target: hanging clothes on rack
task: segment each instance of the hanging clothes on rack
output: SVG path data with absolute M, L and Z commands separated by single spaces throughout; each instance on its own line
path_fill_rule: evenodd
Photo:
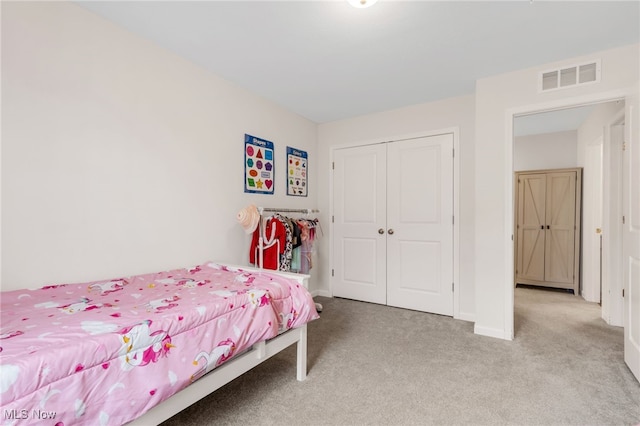
M 322 231 L 319 220 L 303 218 L 293 219 L 282 215 L 282 213 L 290 213 L 307 214 L 320 212 L 315 209 L 280 209 L 256 207 L 253 205 L 238 214 L 238 220 L 248 234 L 253 232 L 249 255 L 251 263 L 262 268 L 308 274 L 312 267 L 313 243 L 316 237 L 316 229 Z M 274 212 L 274 216 L 264 219 L 263 212 Z M 323 308 L 321 304 L 316 302 L 315 306 L 317 311 L 322 312 Z M 260 215 L 255 225 L 254 209 Z
M 272 216 L 271 220 L 279 221 L 284 229 L 285 234 L 284 237 L 284 248 L 280 250 L 280 256 L 278 270 L 283 271 L 290 271 L 291 262 L 292 254 L 292 241 L 293 237 L 292 226 L 287 218 L 277 213 Z
M 283 223 L 279 220 L 270 217 L 264 221 L 261 220 L 259 225 L 253 233 L 250 249 L 250 263 L 266 269 L 280 270 L 281 254 L 282 256 L 286 247 L 287 231 Z M 262 256 L 262 264 L 259 263 Z
M 319 222 L 318 219 L 289 218 L 281 213 L 291 213 L 310 214 L 319 210 L 303 209 L 287 209 L 257 208 L 260 215 L 260 219 L 256 228 L 253 232 L 250 248 L 249 259 L 251 263 L 259 267 L 283 271 L 303 273 L 308 273 L 312 265 L 311 259 L 313 250 L 313 240 L 315 236 L 315 229 Z M 263 212 L 273 212 L 274 214 L 267 218 L 263 218 Z
M 292 272 L 296 272 L 308 274 L 313 265 L 312 266 L 313 243 L 315 239 L 316 231 L 319 221 L 316 219 L 311 220 L 307 219 L 298 219 L 296 223 L 300 230 L 300 246 L 296 249 L 294 249 L 294 257 L 298 257 L 299 261 L 296 265 L 292 264 Z

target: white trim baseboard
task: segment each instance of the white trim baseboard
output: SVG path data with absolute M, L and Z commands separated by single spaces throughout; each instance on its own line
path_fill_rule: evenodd
M 457 316 L 453 318 L 456 319 L 471 322 L 475 322 L 476 320 L 476 318 L 475 313 L 473 313 L 459 312 Z
M 319 296 L 323 297 L 327 297 L 331 298 L 332 297 L 331 293 L 327 290 L 313 290 L 315 291 L 311 291 L 312 298 L 313 297 Z
M 490 337 L 506 340 L 513 340 L 512 338 L 506 330 L 494 328 L 479 326 L 475 323 L 474 330 L 474 334 Z

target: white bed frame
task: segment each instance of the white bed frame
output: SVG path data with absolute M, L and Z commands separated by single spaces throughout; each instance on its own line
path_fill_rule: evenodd
M 297 328 L 289 330 L 269 340 L 256 343 L 248 350 L 224 363 L 190 385 L 167 399 L 128 424 L 132 426 L 147 426 L 151 424 L 157 425 L 178 413 L 281 351 L 297 342 L 297 380 L 302 381 L 306 379 L 307 371 L 307 324 Z M 306 288 L 308 288 L 309 275 L 288 273 L 272 270 L 268 271 L 294 279 Z M 256 268 L 241 266 L 232 267 L 250 271 L 260 271 Z

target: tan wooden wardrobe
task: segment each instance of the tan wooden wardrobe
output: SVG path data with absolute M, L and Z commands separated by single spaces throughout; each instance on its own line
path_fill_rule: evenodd
M 516 182 L 515 235 L 515 258 L 516 284 L 525 284 L 573 290 L 575 295 L 579 295 L 580 285 L 579 269 L 580 257 L 581 184 L 582 168 L 567 169 L 524 171 L 515 173 Z

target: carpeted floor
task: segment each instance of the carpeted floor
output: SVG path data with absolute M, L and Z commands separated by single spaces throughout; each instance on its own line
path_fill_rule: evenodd
M 436 315 L 341 299 L 317 298 L 324 306 L 321 318 L 309 325 L 309 375 L 305 382 L 295 380 L 295 348 L 291 347 L 165 422 L 163 426 L 192 425 L 429 425 L 469 424 L 474 425 L 628 425 L 640 423 L 640 386 L 623 362 L 623 329 L 606 325 L 600 317 L 600 307 L 567 293 L 538 289 L 516 288 L 515 339 L 511 342 L 474 335 L 472 323 Z

